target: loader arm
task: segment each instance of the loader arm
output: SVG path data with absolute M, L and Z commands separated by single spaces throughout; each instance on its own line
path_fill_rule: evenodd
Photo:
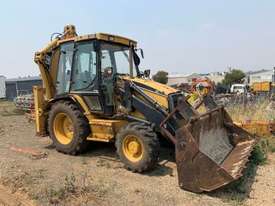
M 204 105 L 207 111 L 204 113 L 199 113 L 195 108 L 194 109 L 183 95 L 177 96 L 173 109 L 163 108 L 158 101 L 145 93 L 142 86 L 130 81 L 121 92 L 125 99 L 130 99 L 131 105 L 123 105 L 126 107 L 133 108 L 144 115 L 149 123 L 154 125 L 155 129 L 172 142 L 175 146 L 179 184 L 181 188 L 194 192 L 212 191 L 229 183 L 237 179 L 241 176 L 246 163 L 255 144 L 257 142 L 254 136 L 235 125 L 223 106 L 218 106 L 210 95 L 205 96 L 199 105 Z M 168 95 L 167 99 L 171 104 L 171 100 Z M 128 93 L 124 91 L 132 91 Z
M 237 179 L 241 176 L 246 163 L 257 140 L 252 135 L 235 125 L 223 106 L 218 106 L 210 95 L 205 96 L 200 104 L 203 104 L 208 111 L 200 115 L 188 102 L 184 96 L 179 96 L 176 104 L 173 110 L 169 112 L 162 107 L 158 102 L 144 92 L 141 87 L 132 82 L 130 82 L 123 91 L 131 90 L 131 94 L 125 94 L 122 90 L 122 95 L 131 100 L 131 106 L 137 110 L 145 116 L 147 121 L 154 125 L 156 130 L 160 132 L 175 145 L 177 169 L 180 187 L 190 191 L 196 192 L 211 191 L 223 186 Z

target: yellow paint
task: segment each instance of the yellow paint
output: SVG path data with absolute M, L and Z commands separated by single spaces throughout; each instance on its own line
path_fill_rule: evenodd
M 146 94 L 156 101 L 157 101 L 157 103 L 161 106 L 165 108 L 168 108 L 168 99 L 166 95 L 162 95 L 151 91 L 146 89 L 143 89 L 144 93 Z
M 122 120 L 117 120 L 99 119 L 93 119 L 89 121 L 90 127 L 92 132 L 91 133 L 87 139 L 90 140 L 99 141 L 103 141 L 108 142 L 112 140 L 115 136 L 118 131 L 123 125 L 127 124 L 127 122 Z
M 57 139 L 61 144 L 66 145 L 70 143 L 73 139 L 74 132 L 73 129 L 73 124 L 71 118 L 65 113 L 58 113 L 55 117 L 53 123 L 53 128 L 54 134 Z
M 135 41 L 121 36 L 109 34 L 103 33 L 96 33 L 96 35 L 95 35 L 98 40 L 102 40 L 112 42 L 118 43 L 126 45 L 132 45 L 136 46 L 137 42 Z
M 194 92 L 190 94 L 188 100 L 187 100 L 192 106 L 194 104 L 199 97 L 198 93 Z
M 87 138 L 87 140 L 99 141 L 108 142 L 113 140 L 118 130 L 128 122 L 123 120 L 118 120 L 102 119 L 98 116 L 91 113 L 88 106 L 87 105 L 81 96 L 74 94 L 70 94 L 74 101 L 78 102 L 83 110 L 84 110 L 84 114 L 86 117 L 88 119 L 91 131 L 90 135 Z
M 45 89 L 45 96 L 48 101 L 50 99 L 53 98 L 54 94 L 52 79 L 50 75 L 48 70 L 44 68 L 44 66 L 41 62 L 37 62 L 37 63 L 39 67 L 41 76 L 43 83 L 43 85 Z
M 46 134 L 46 124 L 45 120 L 44 107 L 46 103 L 44 97 L 44 89 L 40 86 L 34 86 L 33 89 L 34 98 L 35 114 L 36 130 L 36 134 L 40 136 L 45 136 Z
M 268 137 L 272 136 L 272 132 L 274 131 L 275 126 L 275 122 L 273 121 L 265 121 L 249 120 L 251 121 L 243 122 L 235 122 L 233 123 L 240 127 L 241 127 L 247 131 L 253 134 L 255 134 L 260 137 Z
M 46 99 L 48 100 L 52 98 L 53 98 L 54 94 L 52 77 L 51 76 L 48 70 L 46 69 L 44 64 L 47 52 L 51 51 L 51 50 L 57 46 L 58 40 L 59 39 L 55 39 L 49 43 L 46 47 L 39 51 L 35 53 L 34 61 L 38 64 L 41 76 L 45 90 Z
M 90 110 L 88 106 L 85 102 L 81 96 L 74 94 L 70 94 L 71 97 L 80 104 L 81 108 L 84 110 L 84 114 L 88 119 L 89 121 L 89 118 L 94 118 L 93 114 L 92 116 Z
M 127 123 L 126 121 L 122 120 L 117 120 L 103 119 L 95 115 L 90 112 L 89 108 L 81 96 L 75 94 L 71 94 L 71 97 L 80 104 L 81 108 L 84 110 L 84 114 L 88 120 L 90 125 L 91 133 L 87 138 L 88 140 L 101 141 L 109 142 L 110 141 L 115 137 L 115 135 L 120 128 Z
M 190 94 L 188 100 L 187 98 L 188 103 L 192 105 L 193 107 L 199 100 L 200 102 L 200 94 L 196 93 L 198 92 L 194 92 Z M 199 106 L 196 110 L 201 114 L 205 113 L 206 111 L 207 113 L 207 110 L 204 104 L 203 104 Z
M 168 95 L 172 93 L 178 92 L 179 90 L 173 88 L 167 85 L 159 83 L 150 79 L 136 78 L 138 77 L 136 77 L 132 79 L 129 77 L 125 76 L 124 78 L 126 79 L 130 79 L 131 81 L 139 83 L 143 85 L 145 85 L 154 89 L 159 92 L 165 94 L 163 95 Z
M 263 82 L 257 82 L 253 83 L 252 87 L 254 92 L 269 92 L 271 89 L 271 83 L 267 81 Z
M 142 90 L 149 96 L 153 99 L 159 104 L 166 109 L 168 108 L 168 95 L 179 91 L 175 89 L 164 84 L 159 83 L 149 79 L 137 78 L 138 77 L 132 78 L 128 76 L 123 76 L 122 79 L 134 82 L 151 88 L 156 91 L 152 91 L 148 89 L 141 87 Z
M 144 149 L 142 144 L 138 137 L 134 135 L 129 135 L 125 137 L 122 143 L 122 149 L 123 153 L 127 159 L 131 161 L 132 162 L 137 162 L 141 160 L 144 154 Z
M 128 38 L 116 35 L 104 33 L 97 33 L 95 34 L 90 34 L 86 35 L 78 36 L 71 38 L 60 40 L 59 40 L 57 44 L 59 45 L 62 43 L 71 41 L 80 42 L 78 41 L 95 40 L 101 40 L 116 43 L 122 44 L 128 46 L 133 45 L 135 48 L 137 44 L 137 42 Z

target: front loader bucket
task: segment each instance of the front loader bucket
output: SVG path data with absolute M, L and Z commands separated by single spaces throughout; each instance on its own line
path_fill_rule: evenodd
M 174 135 L 175 139 L 176 157 L 179 184 L 181 188 L 194 192 L 212 191 L 225 185 L 239 178 L 240 177 L 256 141 L 249 133 L 234 124 L 223 107 L 217 107 L 200 116 L 198 113 L 187 121 L 181 121 L 181 126 L 176 130 Z M 172 118 L 174 122 L 178 120 L 180 116 L 186 116 L 189 109 L 185 110 L 188 105 L 180 104 L 174 111 L 165 121 L 163 125 L 166 125 L 165 133 L 167 134 L 167 125 Z

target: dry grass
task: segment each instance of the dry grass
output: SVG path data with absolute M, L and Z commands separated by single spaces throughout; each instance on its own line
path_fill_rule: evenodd
M 0 103 L 0 114 L 1 116 L 5 116 L 20 115 L 25 113 L 22 111 L 17 110 L 13 102 L 1 100 Z
M 234 121 L 241 122 L 249 120 L 275 120 L 275 109 L 271 109 L 273 108 L 269 105 L 273 103 L 268 100 L 261 100 L 263 101 L 259 101 L 253 104 L 249 104 L 245 105 L 241 104 L 237 105 L 233 105 L 229 106 L 226 108 L 229 113 Z
M 265 99 L 254 104 L 244 105 L 243 104 L 237 105 L 233 105 L 229 106 L 226 108 L 232 119 L 236 122 L 245 122 L 250 120 L 253 121 L 265 121 L 269 120 L 270 121 L 274 121 L 275 119 L 275 102 L 271 102 L 270 100 Z M 275 139 L 274 135 L 270 135 L 266 136 L 260 136 L 263 137 L 260 144 L 266 144 L 268 148 L 271 152 L 275 152 Z M 254 131 L 249 131 L 252 132 Z

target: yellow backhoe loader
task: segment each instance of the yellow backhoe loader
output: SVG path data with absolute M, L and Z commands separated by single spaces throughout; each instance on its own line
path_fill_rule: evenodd
M 140 58 L 143 54 L 142 50 L 137 48 L 137 42 L 130 39 L 119 36 L 102 33 L 78 36 L 73 25 L 67 25 L 62 33 L 56 33 L 49 44 L 43 49 L 35 53 L 34 61 L 38 64 L 43 82 L 43 87 L 34 87 L 36 130 L 38 135 L 49 135 L 58 151 L 68 154 L 75 155 L 85 151 L 88 141 L 114 142 L 121 160 L 129 170 L 136 172 L 143 172 L 153 168 L 158 160 L 160 144 L 160 136 L 165 137 L 175 145 L 176 161 L 178 173 L 179 184 L 181 188 L 195 192 L 211 191 L 229 183 L 240 177 L 256 140 L 249 133 L 233 124 L 231 119 L 223 107 L 217 106 L 210 97 L 205 97 L 203 101 L 208 111 L 200 115 L 188 102 L 182 92 L 149 79 L 150 70 L 139 71 Z

